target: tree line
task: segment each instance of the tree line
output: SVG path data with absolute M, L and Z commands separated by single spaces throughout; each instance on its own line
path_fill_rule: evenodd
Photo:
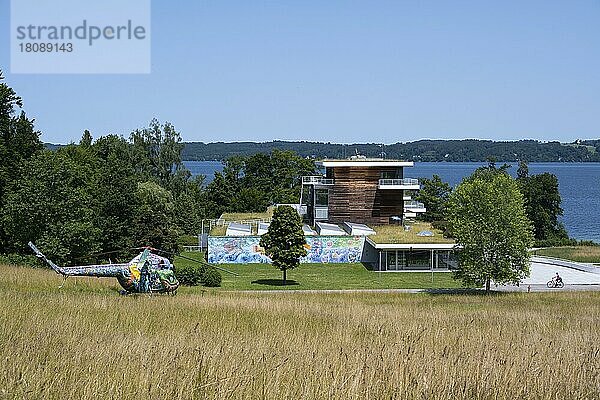
M 381 157 L 428 162 L 485 162 L 489 157 L 508 162 L 517 162 L 521 160 L 532 162 L 600 162 L 600 140 L 577 141 L 569 144 L 564 144 L 557 141 L 549 142 L 542 142 L 534 140 L 506 141 L 497 141 L 468 139 L 466 140 L 422 140 L 382 146 L 376 143 L 348 144 L 350 145 L 304 141 L 274 141 L 258 143 L 254 142 L 214 143 L 190 142 L 186 143 L 182 154 L 183 160 L 224 160 L 234 155 L 248 156 L 258 153 L 268 154 L 275 150 L 292 150 L 302 157 L 319 159 L 324 158 L 345 158 L 358 153 L 370 157 Z

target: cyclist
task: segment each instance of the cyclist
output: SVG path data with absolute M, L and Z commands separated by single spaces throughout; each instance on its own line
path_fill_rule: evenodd
M 556 274 L 554 278 L 554 279 L 557 284 L 562 283 L 562 279 L 558 273 L 557 271 Z

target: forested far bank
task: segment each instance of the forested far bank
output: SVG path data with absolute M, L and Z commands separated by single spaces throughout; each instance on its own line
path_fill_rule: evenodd
M 224 160 L 234 155 L 250 156 L 259 153 L 269 153 L 275 150 L 292 150 L 302 157 L 315 158 L 345 158 L 357 153 L 370 157 L 382 157 L 428 162 L 484 162 L 491 158 L 511 162 L 525 160 L 529 162 L 600 162 L 600 140 L 579 140 L 573 143 L 543 142 L 532 140 L 508 141 L 498 141 L 468 139 L 464 140 L 424 140 L 386 145 L 373 143 L 351 144 L 342 144 L 302 141 L 240 142 L 227 143 L 221 142 L 208 143 L 196 142 L 185 142 L 181 159 L 188 161 Z

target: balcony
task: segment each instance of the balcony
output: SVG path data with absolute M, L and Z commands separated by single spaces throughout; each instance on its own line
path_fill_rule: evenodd
M 334 184 L 334 180 L 332 179 L 326 178 L 322 176 L 303 176 L 302 179 L 302 184 L 305 185 L 326 186 L 330 186 Z
M 380 179 L 378 187 L 379 189 L 394 190 L 420 190 L 419 180 L 412 178 L 405 178 L 403 179 Z
M 314 212 L 314 219 L 317 220 L 327 220 L 328 218 L 328 207 L 315 207 Z
M 404 204 L 404 208 L 405 212 L 417 213 L 421 213 L 426 212 L 426 209 L 423 203 L 417 201 L 411 200 L 413 201 L 405 201 Z

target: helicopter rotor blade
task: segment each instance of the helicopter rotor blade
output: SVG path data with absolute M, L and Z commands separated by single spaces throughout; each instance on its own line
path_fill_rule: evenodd
M 206 262 L 194 259 L 193 258 L 175 254 L 175 256 L 183 258 L 187 260 L 194 261 L 199 263 L 203 265 L 206 265 L 213 268 L 226 272 L 235 276 L 239 276 L 240 275 L 232 271 L 210 264 Z
M 160 252 L 171 255 L 175 257 L 179 257 L 187 260 L 196 262 L 200 264 L 208 266 L 222 271 L 235 276 L 239 276 L 240 275 L 232 271 L 227 270 L 227 269 L 215 266 L 204 261 L 199 260 L 189 257 L 174 253 L 169 251 L 154 248 L 147 246 L 149 247 L 143 247 L 153 251 Z
M 84 259 L 94 258 L 100 256 L 108 255 L 118 253 L 129 251 L 133 250 L 131 249 L 122 249 L 118 250 L 115 250 L 103 252 L 88 254 L 90 255 L 75 258 L 73 261 L 76 261 Z

